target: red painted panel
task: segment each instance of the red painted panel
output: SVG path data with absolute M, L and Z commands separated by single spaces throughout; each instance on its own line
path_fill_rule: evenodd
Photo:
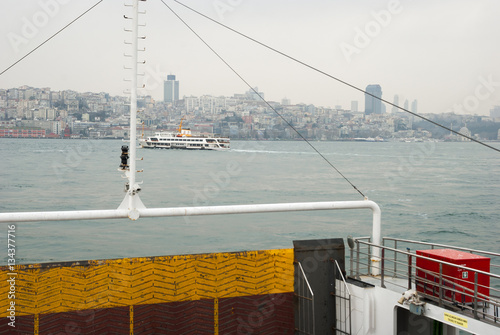
M 273 294 L 243 297 L 225 298 L 219 300 L 219 334 L 294 334 L 294 326 L 293 293 L 285 293 L 283 294 Z
M 243 297 L 225 298 L 219 300 L 219 334 L 294 334 L 293 293 L 285 293 Z M 174 334 L 178 335 L 214 334 L 214 299 L 203 300 L 134 306 L 134 334 Z M 130 334 L 130 323 L 129 306 L 121 307 L 39 315 L 39 333 L 48 335 L 63 334 Z M 8 319 L 3 317 L 0 323 L 0 334 L 34 334 L 34 316 L 16 317 L 16 326 L 15 330 L 7 325 Z
M 88 310 L 40 315 L 39 322 L 39 333 L 42 334 L 130 334 L 130 327 L 129 306 L 121 307 L 102 309 Z
M 23 335 L 28 334 L 32 335 L 34 332 L 34 315 L 28 315 L 24 316 L 15 316 L 15 328 L 8 325 L 11 320 L 4 317 L 0 319 L 0 334 L 21 334 Z
M 149 305 L 142 305 L 134 306 L 134 334 L 214 334 L 214 300 L 201 300 L 181 302 L 164 303 Z

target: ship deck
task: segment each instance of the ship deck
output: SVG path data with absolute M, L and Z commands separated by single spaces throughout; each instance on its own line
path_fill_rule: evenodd
M 416 315 L 425 315 L 429 319 L 445 324 L 449 333 L 472 334 L 492 334 L 500 331 L 500 285 L 499 266 L 500 254 L 446 245 L 385 237 L 382 244 L 382 258 L 380 262 L 373 262 L 372 251 L 378 247 L 369 242 L 370 238 L 362 237 L 352 240 L 350 251 L 350 264 L 349 277 L 380 289 L 377 299 L 381 300 L 392 299 L 396 309 L 405 309 Z M 447 254 L 460 256 L 458 260 L 449 259 L 443 260 L 425 257 L 434 254 Z M 379 267 L 374 272 L 373 266 Z
M 488 271 L 489 282 L 487 294 L 475 284 L 472 290 L 466 284 L 449 286 L 451 279 L 441 272 L 441 281 L 428 282 L 415 274 L 420 270 L 415 260 L 420 256 L 407 250 L 407 245 L 421 242 L 385 238 L 384 243 L 395 242 L 404 248 L 381 247 L 383 257 L 377 269 L 372 257 L 373 246 L 367 238 L 353 239 L 354 247 L 344 250 L 344 239 L 294 241 L 294 248 L 234 252 L 66 262 L 4 266 L 0 268 L 0 292 L 4 295 L 15 293 L 15 307 L 11 307 L 7 299 L 1 300 L 0 334 L 8 334 L 12 329 L 9 323 L 15 320 L 16 330 L 26 334 L 37 334 L 67 332 L 129 334 L 159 334 L 164 333 L 187 334 L 265 333 L 274 334 L 322 334 L 333 326 L 337 334 L 355 334 L 359 333 L 386 334 L 393 326 L 402 331 L 409 327 L 403 320 L 412 318 L 415 306 L 421 306 L 419 323 L 428 320 L 448 327 L 448 334 L 468 333 L 489 334 L 500 329 L 498 292 L 500 275 Z M 417 290 L 418 301 L 407 300 L 398 302 L 402 294 Z M 493 271 L 497 270 L 498 254 L 488 253 Z M 427 248 L 433 250 L 450 246 L 418 244 L 419 249 Z M 422 289 L 422 285 L 432 285 L 432 295 Z M 461 303 L 452 297 L 460 296 L 465 302 Z M 470 267 L 468 271 L 483 273 Z M 474 249 L 467 253 L 481 253 Z

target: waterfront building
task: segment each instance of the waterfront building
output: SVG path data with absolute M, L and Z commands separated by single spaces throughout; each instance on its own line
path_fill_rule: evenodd
M 41 138 L 45 137 L 46 133 L 45 129 L 33 128 L 16 127 L 14 128 L 0 128 L 0 138 L 6 137 L 9 138 Z

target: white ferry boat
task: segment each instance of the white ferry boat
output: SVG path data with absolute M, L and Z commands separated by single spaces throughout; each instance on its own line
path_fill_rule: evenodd
M 154 136 L 139 139 L 139 143 L 142 148 L 178 149 L 199 150 L 226 150 L 230 149 L 230 139 L 227 137 L 218 136 L 214 135 L 210 136 L 211 135 L 192 134 L 190 128 L 182 128 L 182 119 L 180 125 L 176 132 L 156 132 Z

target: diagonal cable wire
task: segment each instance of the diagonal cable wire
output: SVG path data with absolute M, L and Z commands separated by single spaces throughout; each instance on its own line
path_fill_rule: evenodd
M 500 149 L 496 148 L 478 140 L 447 127 L 421 115 L 390 102 L 366 91 L 352 84 L 321 70 L 302 61 L 276 49 L 251 37 L 236 30 L 192 8 L 177 0 L 172 0 L 197 14 L 229 30 L 264 47 L 283 56 L 315 71 L 339 82 L 345 85 L 372 97 L 412 115 L 460 136 L 489 148 L 500 153 Z
M 66 25 L 51 36 L 36 47 L 18 60 L 1 72 L 0 71 L 0 76 L 2 75 L 17 64 L 27 57 L 46 43 L 64 30 L 68 27 L 86 14 L 102 2 L 105 0 L 100 0 L 95 4 L 80 15 Z
M 162 0 L 161 1 L 182 23 L 194 34 L 200 39 L 202 43 L 206 45 L 233 73 L 237 76 L 269 107 L 292 129 L 319 155 L 345 180 L 362 196 L 366 199 L 366 196 L 344 175 L 320 152 L 287 120 L 271 105 L 234 69 L 230 64 L 226 62 L 224 58 L 219 54 L 197 33 L 169 6 Z

